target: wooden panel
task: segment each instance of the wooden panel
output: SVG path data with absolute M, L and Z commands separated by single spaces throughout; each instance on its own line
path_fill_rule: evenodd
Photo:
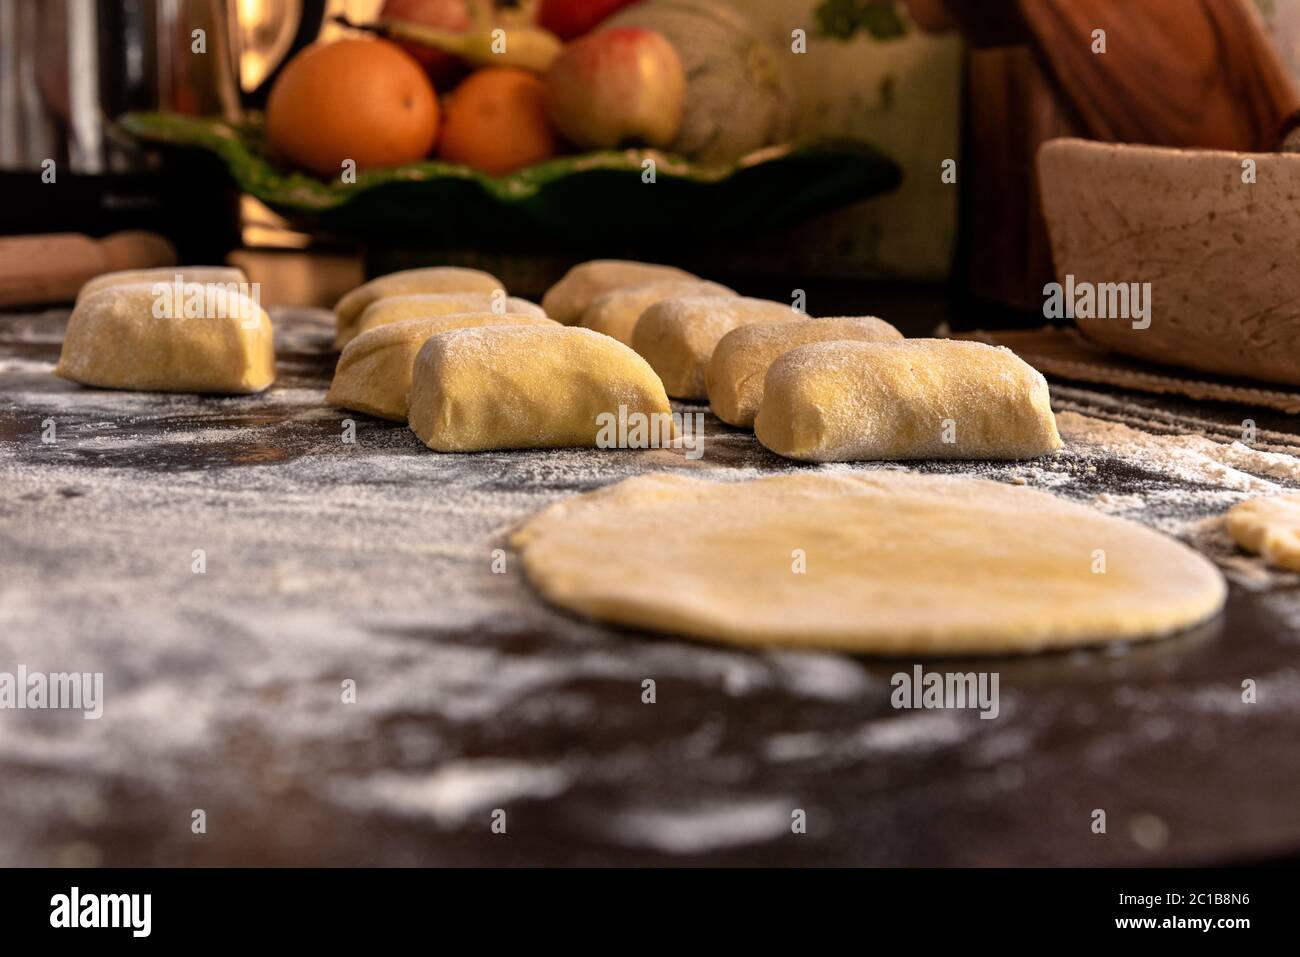
M 1078 129 L 1060 106 L 1033 53 L 1027 48 L 973 50 L 970 55 L 967 115 L 967 152 L 964 194 L 963 240 L 970 293 L 977 297 L 1041 314 L 1043 285 L 1053 279 L 1051 251 L 1039 199 L 1035 158 L 1039 144 L 1056 136 L 1078 135 Z
M 945 0 L 946 8 L 958 27 L 965 42 L 972 48 L 1015 46 L 1028 45 L 1033 39 L 1025 23 L 1016 0 Z

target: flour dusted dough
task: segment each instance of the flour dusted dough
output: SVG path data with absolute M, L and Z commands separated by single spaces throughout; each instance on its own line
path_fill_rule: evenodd
M 751 428 L 762 398 L 766 372 L 775 359 L 799 346 L 822 341 L 851 340 L 886 342 L 902 340 L 902 334 L 889 323 L 875 317 L 815 318 L 769 325 L 743 326 L 728 333 L 717 344 L 706 370 L 706 386 L 711 409 L 723 421 L 738 427 Z
M 547 315 L 562 323 L 570 325 L 577 323 L 588 306 L 597 298 L 605 293 L 624 287 L 662 281 L 683 280 L 699 280 L 697 276 L 676 267 L 622 260 L 594 260 L 574 266 L 543 296 L 542 307 Z
M 1239 546 L 1266 559 L 1271 564 L 1300 573 L 1300 493 L 1248 499 L 1229 510 L 1226 517 L 1228 531 Z
M 125 270 L 106 273 L 85 282 L 77 294 L 77 302 L 89 294 L 111 286 L 145 283 L 151 284 L 160 282 L 172 285 L 179 274 L 184 283 L 207 283 L 238 284 L 247 283 L 248 279 L 243 270 L 235 267 L 215 266 L 172 266 L 137 270 Z
M 755 423 L 755 434 L 765 447 L 785 457 L 815 462 L 922 459 L 1022 459 L 1040 456 L 1061 447 L 1045 378 L 1005 347 L 932 338 L 889 343 L 829 342 L 801 346 L 778 358 L 768 370 L 763 398 Z
M 543 316 L 485 311 L 413 319 L 385 324 L 361 333 L 343 349 L 326 400 L 330 404 L 352 409 L 395 421 L 407 422 L 408 402 L 414 360 L 423 344 L 433 336 L 455 329 L 503 325 L 559 325 Z
M 618 417 L 623 406 L 626 414 L 671 416 L 671 409 L 661 383 L 644 360 L 625 345 L 587 329 L 551 326 L 491 327 L 444 332 L 426 342 L 415 359 L 409 409 L 410 426 L 429 447 L 443 453 L 525 448 L 595 447 L 602 426 L 597 417 L 606 412 Z
M 336 327 L 335 347 L 340 349 L 358 334 L 361 314 L 373 302 L 391 296 L 428 293 L 475 292 L 490 294 L 499 289 L 504 291 L 504 284 L 494 276 L 482 271 L 457 267 L 429 267 L 401 271 L 381 276 L 358 287 L 345 295 L 335 307 Z
M 1022 653 L 1099 642 L 1153 638 L 1188 627 L 1214 615 L 1225 601 L 1224 579 L 1210 562 L 1172 538 L 1039 491 L 987 481 L 886 470 L 852 475 L 804 473 L 740 483 L 716 483 L 662 473 L 638 477 L 556 504 L 528 521 L 513 537 L 528 578 L 548 600 L 566 609 L 614 624 L 738 644 L 790 646 L 898 656 Z M 1094 574 L 1096 550 L 1106 553 L 1106 573 Z M 795 571 L 797 556 L 803 555 L 804 572 Z
M 733 290 L 719 284 L 701 280 L 652 283 L 622 288 L 604 294 L 594 300 L 582 314 L 578 324 L 614 338 L 630 346 L 634 328 L 641 315 L 649 306 L 668 298 L 691 297 L 733 297 L 737 295 Z
M 383 298 L 371 303 L 362 313 L 355 328 L 358 335 L 382 325 L 414 319 L 468 313 L 479 313 L 497 311 L 494 307 L 494 293 L 457 293 L 411 294 Z M 528 314 L 545 319 L 544 311 L 535 304 L 517 297 L 504 297 L 499 299 L 502 313 Z
M 750 298 L 689 297 L 665 300 L 651 306 L 642 314 L 633 332 L 632 347 L 644 356 L 661 378 L 669 395 L 684 399 L 707 399 L 705 373 L 715 347 L 728 332 L 745 325 L 797 321 L 808 317 L 782 303 Z
M 55 374 L 86 385 L 130 390 L 238 394 L 261 392 L 272 384 L 276 375 L 271 321 L 267 315 L 252 299 L 230 291 L 223 285 L 204 286 L 206 300 L 212 305 L 211 315 L 185 317 L 183 307 L 161 316 L 154 315 L 159 298 L 152 282 L 108 286 L 82 296 L 71 314 Z

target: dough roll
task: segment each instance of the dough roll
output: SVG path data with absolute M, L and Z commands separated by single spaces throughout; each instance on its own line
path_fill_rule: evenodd
M 136 270 L 123 270 L 101 274 L 85 282 L 77 294 L 77 302 L 92 293 L 111 286 L 145 283 L 174 283 L 177 276 L 181 277 L 183 283 L 195 283 L 246 284 L 249 280 L 241 268 L 222 266 L 171 266 Z
M 763 399 L 755 423 L 756 436 L 765 447 L 784 457 L 815 462 L 924 459 L 1021 459 L 1039 456 L 1061 447 L 1045 378 L 1008 349 L 979 343 L 920 338 L 895 343 L 827 342 L 801 346 L 775 360 L 767 374 Z
M 250 298 L 219 284 L 185 284 L 180 302 L 175 300 L 173 284 L 165 281 L 112 285 L 84 295 L 74 308 L 68 324 L 55 375 L 87 385 L 143 391 L 244 394 L 260 392 L 272 384 L 276 375 L 272 327 L 268 315 Z
M 414 360 L 423 344 L 434 336 L 455 329 L 495 326 L 541 325 L 557 327 L 557 323 L 542 316 L 514 313 L 475 312 L 412 319 L 385 324 L 361 333 L 345 347 L 339 360 L 326 401 L 331 404 L 396 421 L 407 422 L 409 397 Z
M 707 399 L 706 370 L 717 343 L 729 332 L 744 325 L 788 322 L 805 319 L 805 315 L 782 303 L 744 297 L 694 297 L 664 300 L 646 309 L 634 328 L 631 344 L 638 353 L 644 356 L 662 380 L 669 396 L 685 399 Z
M 575 265 L 545 293 L 541 305 L 547 315 L 566 325 L 576 324 L 586 309 L 599 296 L 619 288 L 650 283 L 668 281 L 699 280 L 697 276 L 676 267 L 623 260 L 595 260 Z
M 498 297 L 490 293 L 465 292 L 461 293 L 413 294 L 388 297 L 375 301 L 364 310 L 357 323 L 357 335 L 383 325 L 414 319 L 460 314 L 494 312 L 494 299 L 502 303 L 501 313 L 534 315 L 539 318 L 546 318 L 543 310 L 535 304 L 517 297 Z
M 509 327 L 494 326 L 445 332 L 426 341 L 415 359 L 409 408 L 410 428 L 432 449 L 446 453 L 525 448 L 596 447 L 603 414 L 659 416 L 660 434 L 672 435 L 670 406 L 661 383 L 648 364 L 628 347 L 611 338 L 586 329 L 545 326 Z
M 504 291 L 504 284 L 493 275 L 479 270 L 454 267 L 431 267 L 400 271 L 382 276 L 365 283 L 343 296 L 335 307 L 336 329 L 335 347 L 341 349 L 358 334 L 360 317 L 370 303 L 392 296 L 415 294 L 461 292 L 476 292 L 490 294 L 499 289 Z
M 642 313 L 651 305 L 669 298 L 692 297 L 733 297 L 737 295 L 733 290 L 719 284 L 701 280 L 664 282 L 627 287 L 608 292 L 594 300 L 583 313 L 578 324 L 614 338 L 626 344 L 631 344 L 633 330 Z
M 751 429 L 762 398 L 766 371 L 778 357 L 802 345 L 824 341 L 851 340 L 878 342 L 900 341 L 903 335 L 889 323 L 874 317 L 852 318 L 815 318 L 772 325 L 748 325 L 731 331 L 720 340 L 706 369 L 706 384 L 710 406 L 719 419 L 734 426 Z

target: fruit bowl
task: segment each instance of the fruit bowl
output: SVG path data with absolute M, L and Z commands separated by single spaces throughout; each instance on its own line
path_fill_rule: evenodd
M 219 156 L 237 186 L 302 230 L 362 241 L 418 241 L 426 245 L 443 243 L 505 251 L 534 249 L 542 242 L 551 250 L 655 241 L 687 246 L 755 236 L 896 188 L 903 178 L 899 165 L 868 144 L 851 140 L 770 147 L 728 164 L 706 165 L 654 150 L 612 150 L 559 157 L 505 176 L 491 176 L 466 167 L 435 160 L 358 172 L 355 183 L 328 182 L 278 164 L 266 146 L 261 118 L 254 115 L 242 124 L 164 113 L 131 113 L 119 118 L 120 127 L 143 143 L 164 149 L 199 149 Z M 656 182 L 644 183 L 646 160 L 654 161 Z

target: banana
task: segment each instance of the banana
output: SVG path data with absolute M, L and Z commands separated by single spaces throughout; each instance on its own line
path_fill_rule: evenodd
M 496 27 L 491 29 L 476 27 L 466 33 L 436 28 L 405 20 L 382 19 L 376 24 L 381 34 L 394 38 L 420 43 L 460 57 L 476 65 L 487 66 L 512 66 L 544 74 L 562 50 L 564 45 L 555 35 L 543 29 L 530 26 Z

